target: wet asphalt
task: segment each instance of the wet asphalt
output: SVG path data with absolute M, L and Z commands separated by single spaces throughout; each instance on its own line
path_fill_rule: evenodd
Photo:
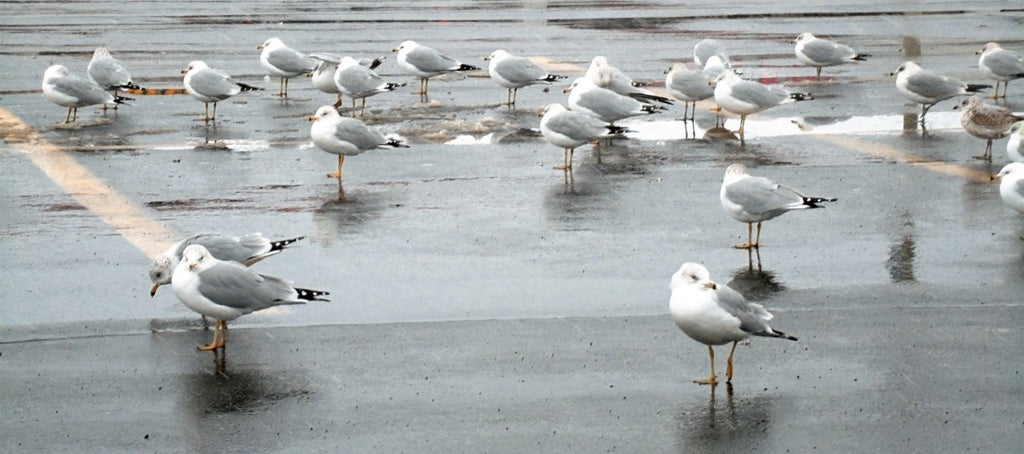
M 6 111 L 0 155 L 0 384 L 0 444 L 5 452 L 255 452 L 724 452 L 1003 452 L 1024 443 L 1022 218 L 999 201 L 998 187 L 986 178 L 1006 163 L 1005 139 L 996 142 L 993 163 L 972 159 L 985 145 L 962 131 L 951 100 L 929 112 L 927 135 L 905 120 L 919 109 L 898 95 L 889 74 L 917 47 L 925 68 L 986 84 L 973 52 L 992 40 L 1021 52 L 1024 12 L 1014 2 L 924 3 L 902 9 L 881 1 L 842 7 L 811 1 L 792 4 L 721 2 L 705 7 L 665 4 L 525 3 L 286 5 L 270 2 L 12 4 L 2 23 L 0 107 Z M 596 157 L 589 146 L 577 150 L 574 183 L 563 184 L 560 150 L 537 137 L 537 107 L 566 100 L 560 86 L 522 88 L 515 111 L 499 105 L 506 92 L 481 75 L 432 82 L 428 104 L 407 90 L 370 97 L 366 122 L 408 141 L 410 148 L 369 152 L 345 161 L 345 200 L 329 178 L 336 159 L 310 145 L 308 115 L 334 98 L 294 79 L 286 102 L 271 95 L 278 82 L 261 74 L 256 46 L 272 35 L 303 51 L 389 57 L 378 71 L 388 79 L 415 82 L 396 66 L 390 49 L 412 38 L 477 66 L 494 49 L 551 59 L 553 71 L 576 77 L 594 55 L 603 55 L 636 79 L 660 81 L 673 61 L 689 60 L 695 41 L 711 36 L 724 42 L 746 77 L 782 82 L 817 99 L 775 108 L 748 119 L 746 146 L 713 133 L 714 116 L 703 103 L 693 132 L 679 120 L 683 109 L 623 123 L 636 131 Z M 257 265 L 257 270 L 330 292 L 332 301 L 245 316 L 232 323 L 223 358 L 194 350 L 212 336 L 166 287 L 151 299 L 146 271 L 150 256 L 187 234 L 210 231 L 308 237 L 292 249 Z M 668 314 L 668 278 L 685 261 L 704 262 L 717 282 L 729 284 L 776 314 L 772 324 L 800 338 L 796 343 L 761 338 L 737 349 L 735 383 L 711 388 L 689 382 L 707 375 L 707 350 L 678 331 Z M 187 95 L 141 96 L 115 113 L 82 108 L 77 126 L 61 126 L 66 111 L 40 97 L 39 80 L 47 65 L 60 63 L 83 75 L 93 48 L 108 45 L 145 88 L 181 87 L 181 68 L 200 58 L 267 92 L 238 96 L 220 105 L 216 127 L 195 120 L 203 105 Z M 717 194 L 725 167 L 735 162 L 809 194 L 839 198 L 826 209 L 791 213 L 765 223 L 760 251 L 751 255 L 732 248 L 747 232 L 721 209 Z M 828 36 L 873 55 L 867 62 L 825 69 L 820 84 L 793 58 L 791 40 L 804 30 Z M 1010 83 L 1006 106 L 1024 112 L 1024 82 Z

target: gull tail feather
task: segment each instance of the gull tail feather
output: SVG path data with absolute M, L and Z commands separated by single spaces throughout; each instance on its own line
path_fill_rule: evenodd
M 838 200 L 835 198 L 811 197 L 803 197 L 803 204 L 810 208 L 825 208 L 819 204 L 821 203 L 830 202 L 835 202 Z
M 991 85 L 983 84 L 967 84 L 967 86 L 966 91 L 969 92 L 973 93 L 981 91 L 992 87 Z
M 305 236 L 301 236 L 282 240 L 272 241 L 271 244 L 271 251 L 279 251 L 292 244 L 305 238 Z
M 302 300 L 309 301 L 331 301 L 320 297 L 329 295 L 329 292 L 302 288 L 295 288 L 298 294 L 298 298 Z
M 243 92 L 246 91 L 262 91 L 263 89 L 264 88 L 257 87 L 242 83 L 236 82 L 236 84 L 240 87 Z

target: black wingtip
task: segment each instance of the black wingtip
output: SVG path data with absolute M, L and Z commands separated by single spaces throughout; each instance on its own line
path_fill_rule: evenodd
M 646 87 L 650 85 L 650 83 L 645 82 L 631 81 L 631 86 L 638 88 Z
M 387 140 L 389 141 L 385 144 L 388 146 L 396 148 L 409 148 L 411 147 L 398 139 L 397 139 L 392 138 Z
M 543 81 L 548 82 L 555 82 L 562 79 L 567 79 L 567 76 L 554 74 L 548 74 L 543 80 Z
M 801 101 L 812 100 L 815 98 L 809 93 L 801 93 L 798 92 L 794 93 L 790 93 L 790 99 L 792 99 L 796 101 Z
M 305 239 L 305 236 L 300 236 L 298 237 L 281 240 L 271 242 L 271 251 L 275 251 L 284 249 L 285 247 L 303 239 Z
M 860 61 L 866 61 L 868 57 L 869 57 L 873 56 L 870 54 L 858 54 L 853 57 L 853 60 Z
M 606 128 L 610 134 L 624 134 L 630 132 L 634 132 L 626 127 L 611 125 L 607 125 Z
M 966 91 L 974 93 L 974 92 L 978 92 L 992 87 L 991 85 L 983 84 L 968 84 L 966 90 Z
M 803 203 L 810 208 L 823 208 L 823 206 L 819 205 L 820 203 L 833 202 L 837 202 L 836 198 L 810 197 L 804 197 Z
M 384 59 L 384 57 L 377 57 L 379 58 L 374 58 L 371 62 L 369 66 L 369 69 L 373 70 L 377 68 L 383 63 Z
M 466 64 L 460 64 L 460 67 L 456 70 L 459 71 L 473 71 L 481 69 L 478 67 Z
M 138 90 L 143 89 L 138 85 L 132 82 L 129 82 L 125 84 L 120 86 L 119 88 L 125 89 Z
M 392 91 L 398 88 L 406 86 L 406 85 L 405 81 L 401 83 L 387 83 L 385 87 L 383 88 L 387 91 Z
M 125 97 L 117 95 L 114 96 L 114 100 L 113 102 L 117 104 L 126 104 L 126 101 L 134 101 L 135 99 L 133 98 Z
M 262 91 L 263 89 L 264 88 L 257 87 L 242 83 L 238 83 L 236 82 L 239 87 L 240 87 L 242 91 Z
M 327 299 L 319 298 L 322 296 L 326 296 L 330 294 L 329 292 L 300 288 L 294 288 L 298 294 L 298 298 L 307 301 L 331 301 Z
M 644 102 L 657 102 L 669 105 L 675 104 L 672 99 L 664 97 L 651 94 L 639 93 L 632 93 L 628 95 L 628 96 L 639 101 Z

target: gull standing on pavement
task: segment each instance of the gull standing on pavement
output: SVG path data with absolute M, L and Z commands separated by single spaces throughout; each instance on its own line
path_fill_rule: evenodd
M 375 148 L 386 148 L 407 147 L 398 140 L 386 138 L 374 128 L 368 126 L 359 120 L 352 118 L 342 117 L 333 106 L 327 105 L 319 108 L 308 120 L 313 122 L 310 131 L 310 135 L 313 142 L 318 148 L 338 156 L 337 172 L 328 174 L 328 178 L 338 178 L 339 198 L 344 199 L 344 192 L 342 184 L 342 172 L 345 156 L 354 156 Z
M 551 74 L 543 68 L 535 64 L 526 58 L 512 55 L 500 48 L 484 59 L 489 61 L 488 71 L 492 81 L 508 90 L 506 103 L 510 108 L 515 106 L 517 90 L 528 85 L 541 84 L 549 85 L 559 79 L 563 79 L 567 76 Z
M 669 94 L 674 98 L 684 103 L 684 110 L 683 121 L 692 120 L 696 109 L 696 103 L 714 96 L 713 77 L 709 77 L 703 70 L 689 70 L 684 63 L 679 62 L 674 64 L 666 76 L 665 87 Z M 692 112 L 687 113 L 692 105 Z
M 286 99 L 288 92 L 288 79 L 299 76 L 310 74 L 316 66 L 316 60 L 286 45 L 277 36 L 268 39 L 256 48 L 261 51 L 259 59 L 261 66 L 267 71 L 268 75 L 280 78 L 280 89 L 278 95 Z
M 673 104 L 672 99 L 656 95 L 649 90 L 642 88 L 645 84 L 638 83 L 624 74 L 621 70 L 609 64 L 606 57 L 598 56 L 593 58 L 585 76 L 598 87 L 605 88 L 621 95 L 631 97 L 643 102 L 658 102 L 664 104 Z
M 74 75 L 63 65 L 52 65 L 44 73 L 41 88 L 44 97 L 53 103 L 69 108 L 65 123 L 70 123 L 77 120 L 77 110 L 82 107 L 100 104 L 122 104 L 126 101 L 132 99 L 110 94 L 91 79 Z
M 987 140 L 984 154 L 974 157 L 991 162 L 992 143 L 994 139 L 999 139 L 1008 135 L 1012 126 L 1019 121 L 1024 120 L 1024 116 L 1016 115 L 1005 107 L 987 104 L 977 97 L 973 96 L 962 100 L 960 104 L 953 108 L 961 110 L 960 122 L 964 130 L 975 137 Z
M 747 115 L 759 112 L 784 103 L 814 99 L 809 94 L 801 93 L 792 93 L 778 86 L 768 86 L 755 81 L 742 80 L 733 70 L 724 70 L 714 81 L 715 86 L 714 95 L 715 101 L 724 109 L 740 116 L 740 124 L 738 132 L 741 144 L 745 144 L 744 126 Z
M 966 95 L 991 87 L 990 85 L 974 84 L 968 84 L 959 79 L 934 73 L 924 69 L 912 61 L 907 61 L 899 66 L 896 71 L 889 74 L 896 76 L 896 86 L 898 91 L 913 102 L 921 104 L 921 112 L 919 122 L 923 124 L 928 110 L 938 102 L 955 96 Z
M 88 65 L 87 72 L 90 78 L 103 88 L 109 91 L 116 96 L 119 90 L 130 89 L 140 89 L 141 87 L 133 82 L 130 74 L 125 66 L 118 60 L 114 58 L 106 47 L 98 47 L 94 52 L 92 59 Z M 118 108 L 115 103 L 114 109 Z
M 563 105 L 555 103 L 547 105 L 539 125 L 543 138 L 550 143 L 563 149 L 563 164 L 561 168 L 565 175 L 566 185 L 572 181 L 572 166 L 573 152 L 575 148 L 586 143 L 626 132 L 625 128 L 615 126 L 590 115 L 566 109 Z
M 263 89 L 234 81 L 228 74 L 210 67 L 203 61 L 197 60 L 189 63 L 189 65 L 181 71 L 185 75 L 183 81 L 186 91 L 195 98 L 204 102 L 205 111 L 203 121 L 208 122 L 216 120 L 217 103 L 244 91 L 254 91 Z M 213 113 L 211 117 L 209 110 L 209 103 L 213 103 Z
M 767 178 L 751 176 L 743 164 L 732 164 L 726 170 L 720 192 L 721 204 L 728 214 L 738 221 L 746 223 L 748 227 L 748 241 L 734 246 L 740 249 L 759 248 L 759 242 L 761 223 L 793 210 L 824 208 L 820 204 L 826 202 L 836 202 L 836 198 L 810 197 L 804 196 L 795 190 L 777 183 Z M 755 222 L 757 226 L 756 237 L 752 238 L 752 227 Z
M 328 292 L 295 287 L 281 278 L 257 273 L 237 262 L 217 260 L 203 245 L 195 244 L 185 247 L 181 261 L 175 269 L 172 278 L 172 286 L 177 297 L 189 308 L 198 313 L 216 320 L 213 342 L 198 348 L 203 351 L 210 351 L 225 347 L 227 322 L 249 313 L 281 305 L 305 304 L 310 301 L 329 301 L 323 298 Z
M 812 33 L 804 32 L 795 39 L 795 52 L 796 58 L 806 65 L 816 67 L 816 79 L 820 80 L 821 68 L 828 66 L 835 66 L 851 62 L 864 61 L 871 55 L 857 53 L 849 46 L 829 40 L 815 37 Z
M 1005 99 L 1009 81 L 1019 78 L 1024 78 L 1024 57 L 1021 53 L 1003 49 L 997 42 L 989 42 L 980 50 L 974 53 L 979 56 L 978 67 L 987 72 L 990 77 L 996 80 L 996 86 L 992 97 L 997 98 L 1001 97 Z M 1001 96 L 999 94 L 999 86 L 1001 82 L 1003 86 L 1003 92 Z
M 478 67 L 462 63 L 454 58 L 444 55 L 435 49 L 428 46 L 421 45 L 411 40 L 403 41 L 397 48 L 391 50 L 398 53 L 397 62 L 402 69 L 420 79 L 420 90 L 417 94 L 421 94 L 421 99 L 426 100 L 429 79 L 445 73 L 479 70 Z
M 371 69 L 352 57 L 345 56 L 340 61 L 334 75 L 334 82 L 341 94 L 349 96 L 352 100 L 353 116 L 355 116 L 355 106 L 356 100 L 362 100 L 360 116 L 364 115 L 366 102 L 366 98 L 378 94 L 392 91 L 407 84 L 403 83 L 393 83 L 387 82 Z
M 684 263 L 671 279 L 670 312 L 676 324 L 687 336 L 707 346 L 711 372 L 709 378 L 693 380 L 697 384 L 717 385 L 717 377 L 715 373 L 713 346 L 732 343 L 726 366 L 726 382 L 730 383 L 733 376 L 733 357 L 737 343 L 752 336 L 771 337 L 797 341 L 797 338 L 771 328 L 768 323 L 774 316 L 759 304 L 747 302 L 740 293 L 727 286 L 719 285 L 712 281 L 706 267 L 696 263 Z

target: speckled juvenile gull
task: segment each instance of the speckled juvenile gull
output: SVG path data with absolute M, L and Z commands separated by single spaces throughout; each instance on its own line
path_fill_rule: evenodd
M 546 70 L 526 58 L 513 55 L 502 49 L 497 49 L 484 59 L 489 61 L 488 72 L 492 80 L 500 86 L 507 88 L 507 99 L 505 105 L 514 106 L 518 89 L 529 85 L 540 84 L 549 84 L 567 76 L 551 74 Z
M 656 113 L 665 110 L 664 107 L 642 102 L 630 97 L 619 94 L 607 89 L 596 86 L 589 78 L 583 77 L 576 79 L 568 89 L 564 90 L 569 92 L 568 103 L 571 110 L 578 111 L 591 115 L 605 122 L 610 123 L 629 117 Z
M 114 92 L 124 89 L 140 89 L 140 86 L 134 83 L 130 74 L 126 67 L 119 60 L 114 58 L 106 47 L 100 47 L 95 50 L 87 69 L 88 76 L 104 89 Z
M 657 102 L 665 104 L 672 104 L 672 99 L 656 95 L 649 90 L 642 88 L 644 84 L 639 83 L 628 77 L 620 70 L 609 63 L 606 57 L 598 56 L 593 58 L 591 63 L 585 75 L 596 86 L 610 90 L 621 95 L 631 97 L 643 102 Z
M 69 108 L 65 123 L 70 123 L 76 121 L 78 108 L 100 104 L 121 104 L 130 99 L 112 94 L 106 91 L 91 79 L 73 75 L 64 65 L 52 65 L 44 73 L 41 88 L 44 97 L 53 103 Z
M 309 117 L 309 121 L 314 121 L 309 132 L 314 145 L 323 150 L 338 156 L 337 172 L 328 174 L 328 178 L 338 178 L 339 195 L 343 197 L 344 193 L 342 183 L 342 169 L 345 156 L 354 156 L 371 149 L 405 147 L 398 139 L 388 139 L 375 129 L 366 125 L 362 121 L 352 118 L 342 117 L 334 107 L 329 105 L 320 107 L 315 114 Z
M 263 90 L 260 88 L 237 82 L 228 74 L 210 67 L 203 61 L 197 60 L 192 62 L 181 72 L 185 74 L 183 82 L 187 92 L 195 98 L 204 102 L 205 111 L 203 120 L 207 122 L 216 120 L 217 103 L 227 99 L 243 91 Z M 209 103 L 213 103 L 213 113 L 211 117 L 209 110 Z
M 713 346 L 732 343 L 726 366 L 726 382 L 730 383 L 733 376 L 733 357 L 737 343 L 752 336 L 772 337 L 796 341 L 797 338 L 771 328 L 767 322 L 774 318 L 762 305 L 748 302 L 740 293 L 727 286 L 717 284 L 711 280 L 709 272 L 705 266 L 695 263 L 684 263 L 671 279 L 670 312 L 676 324 L 687 336 L 707 346 L 711 372 L 709 378 L 693 380 L 699 384 L 717 385 L 717 377 L 715 373 Z
M 458 60 L 443 54 L 431 47 L 418 44 L 414 41 L 407 40 L 391 51 L 398 53 L 397 62 L 401 68 L 420 79 L 420 89 L 419 94 L 425 99 L 427 95 L 428 83 L 430 78 L 445 73 L 478 70 L 478 67 L 462 63 Z
M 288 80 L 291 78 L 312 73 L 316 65 L 316 60 L 286 45 L 277 36 L 268 39 L 256 48 L 261 51 L 259 59 L 261 66 L 267 71 L 268 75 L 280 78 L 280 87 L 279 96 L 287 97 L 288 91 Z
M 922 108 L 919 121 L 923 123 L 928 110 L 938 102 L 955 96 L 966 95 L 991 87 L 990 85 L 974 84 L 968 84 L 959 79 L 941 75 L 925 70 L 914 62 L 908 61 L 899 66 L 895 72 L 889 74 L 896 76 L 896 86 L 898 91 L 913 102 L 921 104 Z
M 342 94 L 351 97 L 353 105 L 353 116 L 356 100 L 362 100 L 360 116 L 365 112 L 366 98 L 374 95 L 392 91 L 407 84 L 403 83 L 392 83 L 386 81 L 371 69 L 352 57 L 346 56 L 341 59 L 334 75 L 334 82 Z
M 979 68 L 983 69 L 990 77 L 996 80 L 996 86 L 992 98 L 1006 97 L 1006 91 L 1008 88 L 1008 82 L 1013 79 L 1024 78 L 1024 55 L 1018 52 L 1003 49 L 997 42 L 989 42 L 981 49 L 974 54 L 980 54 L 978 64 Z M 1001 96 L 999 94 L 999 86 L 1001 82 L 1003 86 L 1003 92 Z
M 1016 122 L 1009 130 L 1009 138 L 1006 147 L 1007 155 L 1012 161 L 1024 163 L 1024 140 L 1022 140 L 1022 131 L 1024 131 L 1024 122 Z
M 806 32 L 799 35 L 795 41 L 795 54 L 797 59 L 806 65 L 816 67 L 816 78 L 820 79 L 822 67 L 840 65 L 846 63 L 866 60 L 871 55 L 857 53 L 849 46 L 826 39 L 816 37 L 810 33 Z
M 1010 128 L 1019 121 L 1024 120 L 1024 116 L 1018 116 L 1005 107 L 988 104 L 973 96 L 962 100 L 960 104 L 953 108 L 961 110 L 960 122 L 963 129 L 971 135 L 986 140 L 986 148 L 984 154 L 976 157 L 987 161 L 991 161 L 992 140 L 1004 137 L 1010 133 Z
M 250 266 L 266 258 L 279 253 L 288 246 L 305 238 L 298 237 L 271 241 L 260 233 L 253 233 L 242 236 L 236 236 L 213 233 L 205 233 L 191 236 L 174 244 L 153 258 L 149 268 L 149 275 L 153 284 L 150 290 L 151 296 L 154 296 L 160 286 L 171 283 L 172 274 L 177 265 L 181 260 L 184 249 L 188 246 L 194 244 L 202 245 L 212 254 L 219 259 L 238 262 L 246 266 Z
M 732 164 L 726 170 L 720 192 L 720 200 L 723 207 L 731 217 L 748 225 L 748 241 L 734 246 L 741 249 L 758 248 L 762 222 L 772 219 L 789 211 L 816 208 L 822 208 L 821 203 L 828 202 L 836 202 L 836 198 L 806 197 L 793 189 L 779 184 L 767 178 L 751 176 L 743 164 Z M 752 226 L 757 223 L 757 233 L 752 242 Z
M 741 144 L 745 143 L 744 129 L 746 116 L 755 113 L 771 108 L 784 103 L 813 99 L 808 93 L 792 93 L 779 86 L 768 86 L 755 81 L 744 80 L 731 70 L 725 70 L 715 80 L 714 99 L 724 109 L 740 116 L 740 125 L 737 132 L 740 136 Z
M 328 292 L 295 287 L 281 278 L 257 273 L 237 262 L 218 260 L 202 245 L 195 244 L 185 247 L 183 257 L 172 274 L 172 286 L 177 297 L 191 310 L 217 320 L 212 343 L 198 348 L 205 351 L 224 347 L 226 340 L 227 322 L 252 312 L 282 305 L 304 304 L 310 301 L 329 301 L 323 298 Z
M 625 128 L 615 126 L 587 114 L 566 109 L 563 105 L 555 103 L 547 105 L 540 122 L 540 130 L 543 137 L 550 143 L 563 149 L 563 164 L 561 168 L 566 174 L 566 183 L 571 177 L 573 152 L 576 147 L 599 139 L 626 132 Z

